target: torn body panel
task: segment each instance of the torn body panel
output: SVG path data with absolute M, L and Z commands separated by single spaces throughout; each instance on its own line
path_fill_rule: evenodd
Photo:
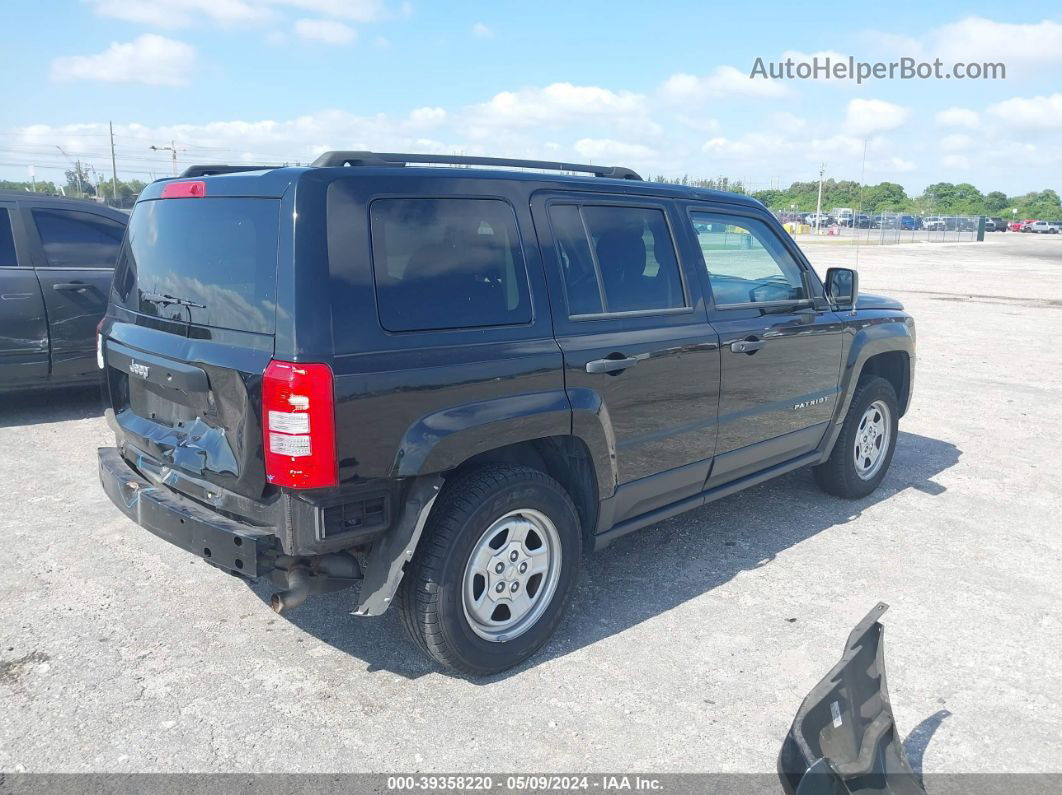
M 778 771 L 785 791 L 793 795 L 858 795 L 862 793 L 892 793 L 896 795 L 925 795 L 924 789 L 908 763 L 893 717 L 886 681 L 884 662 L 883 627 L 878 620 L 889 606 L 879 602 L 850 633 L 842 658 L 803 701 L 784 743 L 778 761 Z

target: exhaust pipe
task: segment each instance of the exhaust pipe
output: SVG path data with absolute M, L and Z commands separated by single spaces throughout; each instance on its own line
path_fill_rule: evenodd
M 286 610 L 291 610 L 301 605 L 310 594 L 310 588 L 309 575 L 305 569 L 297 569 L 289 573 L 288 580 L 289 588 L 284 591 L 275 593 L 271 596 L 270 603 L 273 610 L 279 614 Z
M 308 566 L 300 564 L 286 572 L 283 584 L 287 586 L 286 590 L 275 593 L 270 598 L 271 607 L 278 614 L 295 608 L 302 604 L 308 596 L 344 589 L 353 585 L 362 579 L 361 568 L 356 558 L 346 553 L 331 553 L 308 560 Z

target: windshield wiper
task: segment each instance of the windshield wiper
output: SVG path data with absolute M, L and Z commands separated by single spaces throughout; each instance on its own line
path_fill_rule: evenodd
M 199 308 L 207 308 L 204 304 L 166 294 L 141 292 L 141 298 L 153 303 L 177 305 Z

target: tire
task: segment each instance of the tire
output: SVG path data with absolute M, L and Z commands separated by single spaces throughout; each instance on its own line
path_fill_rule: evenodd
M 556 480 L 537 470 L 513 464 L 496 464 L 461 474 L 447 481 L 431 513 L 425 532 L 403 578 L 398 597 L 400 617 L 416 644 L 442 666 L 465 675 L 480 676 L 504 671 L 528 659 L 545 644 L 560 622 L 576 582 L 582 555 L 580 522 L 572 500 Z
M 883 479 L 891 463 L 898 433 L 898 401 L 891 383 L 881 377 L 871 376 L 860 380 L 840 432 L 830 456 L 825 463 L 812 468 L 819 487 L 829 494 L 848 499 L 859 499 L 872 493 Z M 860 459 L 857 463 L 857 442 L 860 446 Z M 864 431 L 869 426 L 870 432 L 864 435 Z

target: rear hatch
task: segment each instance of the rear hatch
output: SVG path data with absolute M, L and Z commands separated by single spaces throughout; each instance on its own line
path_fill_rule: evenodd
M 273 354 L 277 315 L 276 304 L 280 200 L 272 197 L 201 197 L 144 199 L 135 206 L 115 276 L 105 334 L 106 378 L 120 445 L 126 458 L 152 480 L 215 506 L 232 508 L 242 502 L 236 494 L 256 502 L 267 492 L 260 418 L 262 376 Z

